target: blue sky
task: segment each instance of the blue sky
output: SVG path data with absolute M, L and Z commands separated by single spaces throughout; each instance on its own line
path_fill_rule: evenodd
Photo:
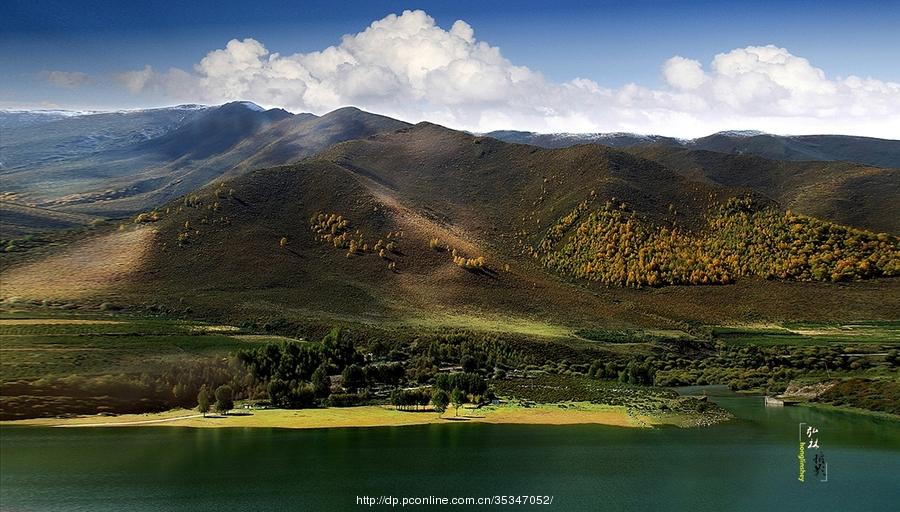
M 774 45 L 807 60 L 831 79 L 850 75 L 900 83 L 900 2 L 762 2 L 636 2 L 616 1 L 574 2 L 520 1 L 391 2 L 373 1 L 316 2 L 289 1 L 191 2 L 41 1 L 7 0 L 0 5 L 0 72 L 6 78 L 0 86 L 0 107 L 124 108 L 149 106 L 191 99 L 151 92 L 135 94 L 110 77 L 149 65 L 158 73 L 174 67 L 189 72 L 208 52 L 223 48 L 230 39 L 254 38 L 269 51 L 287 55 L 316 51 L 340 43 L 342 34 L 358 34 L 374 21 L 407 9 L 422 9 L 445 31 L 457 20 L 464 20 L 474 31 L 475 38 L 497 48 L 515 66 L 524 66 L 558 85 L 582 77 L 612 91 L 634 82 L 655 91 L 667 85 L 660 66 L 675 55 L 698 61 L 706 68 L 717 54 L 752 46 Z M 53 71 L 72 73 L 66 80 L 51 80 Z

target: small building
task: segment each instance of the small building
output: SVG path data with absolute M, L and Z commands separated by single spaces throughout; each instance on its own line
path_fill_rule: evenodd
M 785 404 L 783 400 L 773 397 L 767 395 L 765 398 L 765 407 L 783 407 Z

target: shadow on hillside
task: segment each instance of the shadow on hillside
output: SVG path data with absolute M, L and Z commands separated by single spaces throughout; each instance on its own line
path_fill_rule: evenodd
M 481 275 L 494 279 L 497 279 L 499 276 L 499 272 L 496 271 L 489 268 L 483 267 L 482 268 L 470 267 L 472 268 L 460 267 L 474 274 Z

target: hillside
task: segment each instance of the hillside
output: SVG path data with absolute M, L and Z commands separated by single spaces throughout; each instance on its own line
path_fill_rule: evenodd
M 196 105 L 183 105 L 166 108 L 100 113 L 58 112 L 51 111 L 21 112 L 0 111 L 0 152 L 3 156 L 1 169 L 4 174 L 12 172 L 28 170 L 131 145 L 158 137 L 191 122 L 207 113 L 210 108 Z
M 794 162 L 773 160 L 747 155 L 734 155 L 703 150 L 694 150 L 653 145 L 626 149 L 631 153 L 657 162 L 690 179 L 731 187 L 747 189 L 775 200 L 783 207 L 812 216 L 866 229 L 900 234 L 900 217 L 895 215 L 896 205 L 900 203 L 900 169 L 884 168 L 841 162 Z
M 643 135 L 627 133 L 589 133 L 585 134 L 569 133 L 546 134 L 520 131 L 495 131 L 485 134 L 503 141 L 534 145 L 547 148 L 560 148 L 583 144 L 599 144 L 615 147 L 630 147 L 656 145 L 740 155 L 748 155 L 774 160 L 799 161 L 845 161 L 879 167 L 900 168 L 900 141 L 856 136 L 830 135 L 783 136 L 750 131 L 726 131 L 695 139 L 681 139 L 656 135 Z
M 743 135 L 724 132 L 689 141 L 688 147 L 722 153 L 751 155 L 774 160 L 803 161 L 838 161 L 855 162 L 872 166 L 900 168 L 900 141 L 865 137 L 832 135 L 781 136 L 769 134 L 761 134 Z
M 86 226 L 99 219 L 88 215 L 63 212 L 19 204 L 0 200 L 0 240 L 21 239 L 48 231 L 67 230 Z
M 4 269 L 3 297 L 95 303 L 106 301 L 237 320 L 279 317 L 314 322 L 346 321 L 393 325 L 452 326 L 558 336 L 585 327 L 687 330 L 699 323 L 896 318 L 900 308 L 900 290 L 896 279 L 855 280 L 895 273 L 897 240 L 811 220 L 812 233 L 825 232 L 848 253 L 872 258 L 873 272 L 859 275 L 839 259 L 827 262 L 828 270 L 841 269 L 840 284 L 830 283 L 833 272 L 821 275 L 799 271 L 768 277 L 753 271 L 735 275 L 734 285 L 643 287 L 632 289 L 588 279 L 552 265 L 536 251 L 572 241 L 589 212 L 624 204 L 622 230 L 629 221 L 654 234 L 665 228 L 699 240 L 728 199 L 746 199 L 748 190 L 688 178 L 657 162 L 611 148 L 589 145 L 553 150 L 506 143 L 423 123 L 400 130 L 342 143 L 293 165 L 260 170 L 206 187 L 106 233 L 95 235 L 46 258 Z M 783 218 L 776 202 L 760 194 L 752 196 L 752 215 L 732 218 L 729 227 L 753 230 L 754 219 Z M 791 231 L 789 219 L 785 240 L 809 245 L 812 234 Z M 115 268 L 84 266 L 87 261 L 117 261 Z M 781 252 L 772 252 L 776 264 L 786 263 Z M 47 287 L 48 271 L 61 276 Z
M 224 176 L 234 176 L 255 168 L 288 163 L 310 155 L 335 143 L 409 126 L 402 122 L 350 108 L 338 110 L 320 117 L 309 114 L 293 115 L 278 109 L 264 111 L 243 101 L 214 108 L 164 109 L 142 113 L 101 114 L 75 117 L 40 125 L 61 133 L 59 140 L 51 138 L 46 143 L 70 147 L 72 132 L 92 137 L 94 132 L 105 134 L 104 143 L 49 156 L 29 152 L 40 139 L 40 132 L 18 134 L 5 141 L 13 163 L 2 171 L 4 196 L 13 201 L 52 211 L 107 217 L 124 216 L 160 205 Z M 132 132 L 135 126 L 144 127 L 139 137 Z M 57 224 L 45 223 L 40 229 L 52 229 Z

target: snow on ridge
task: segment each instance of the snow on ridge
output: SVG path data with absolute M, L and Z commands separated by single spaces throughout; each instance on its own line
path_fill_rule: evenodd
M 250 101 L 239 101 L 238 103 L 247 108 L 253 111 L 261 112 L 265 111 L 265 109 L 257 104 Z
M 718 132 L 712 135 L 719 135 L 733 137 L 750 137 L 762 135 L 767 135 L 767 133 L 762 131 L 756 130 L 726 130 Z
M 170 110 L 202 110 L 210 107 L 206 105 L 194 104 L 184 104 L 173 106 L 138 109 L 102 110 L 75 110 L 53 109 L 0 109 L 0 113 L 7 114 L 52 115 L 62 117 L 75 117 L 102 114 L 129 114 L 147 112 Z
M 43 109 L 0 109 L 0 113 L 7 114 L 20 114 L 43 115 L 48 115 L 68 117 L 74 117 L 78 116 L 105 113 L 104 111 L 82 110 Z

